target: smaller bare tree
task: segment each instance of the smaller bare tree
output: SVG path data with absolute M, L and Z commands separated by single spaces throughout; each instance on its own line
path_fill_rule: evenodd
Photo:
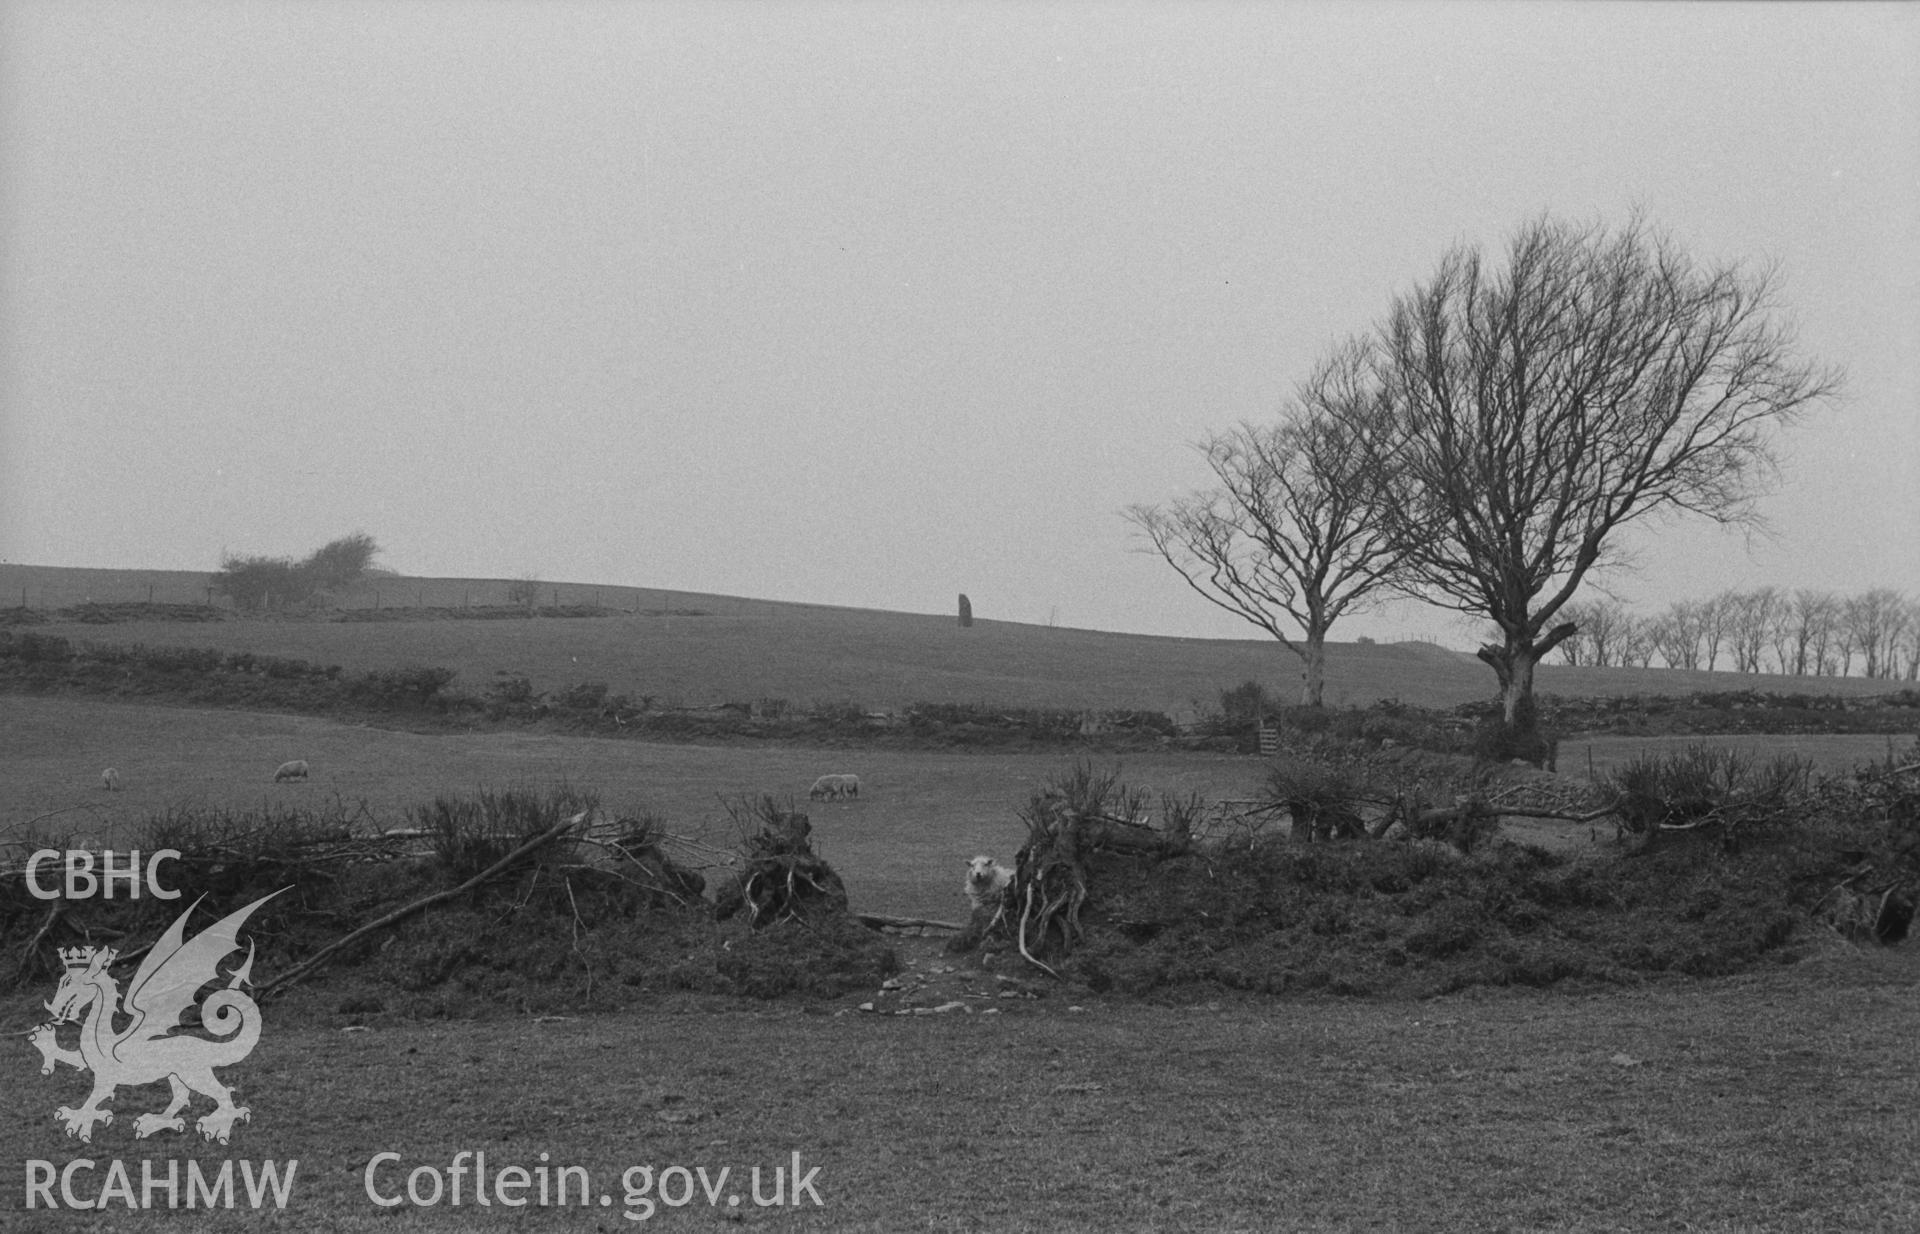
M 1590 630 L 1592 623 L 1589 613 L 1590 605 L 1583 602 L 1571 602 L 1562 608 L 1562 615 L 1575 629 L 1561 642 L 1557 649 L 1568 666 L 1580 666 L 1584 664 L 1592 664 Z
M 1899 645 L 1903 676 L 1908 681 L 1920 680 L 1920 599 L 1908 603 L 1903 633 Z
M 1243 425 L 1205 440 L 1200 446 L 1219 486 L 1163 506 L 1134 505 L 1124 512 L 1157 552 L 1199 595 L 1272 635 L 1303 662 L 1302 703 L 1321 706 L 1325 681 L 1325 641 L 1338 618 L 1365 605 L 1393 578 L 1406 552 L 1390 538 L 1377 506 L 1379 488 L 1366 438 L 1378 416 L 1379 392 L 1369 381 L 1366 345 L 1355 341 L 1319 366 L 1277 424 Z
M 1698 668 L 1700 651 L 1700 630 L 1699 605 L 1681 601 L 1672 604 L 1649 623 L 1648 636 L 1669 668 L 1691 670 Z
M 1752 591 L 1727 593 L 1727 629 L 1737 671 L 1745 673 L 1760 673 L 1767 648 L 1775 639 L 1783 606 L 1780 593 L 1771 587 L 1763 587 Z
M 1727 591 L 1699 603 L 1696 608 L 1705 670 L 1716 671 L 1718 657 L 1723 646 L 1728 642 L 1732 623 L 1733 607 L 1738 603 L 1734 592 Z
M 1629 612 L 1622 611 L 1616 643 L 1618 650 L 1618 663 L 1624 667 L 1650 668 L 1658 649 L 1653 634 L 1653 622 Z
M 1849 646 L 1848 663 L 1856 650 L 1864 659 L 1863 674 L 1871 679 L 1889 676 L 1894 646 L 1898 641 L 1905 615 L 1906 601 L 1900 594 L 1889 589 L 1874 589 L 1860 595 L 1848 598 L 1842 605 L 1841 620 Z
M 1836 599 L 1830 592 L 1802 589 L 1794 593 L 1789 624 L 1792 633 L 1793 653 L 1793 674 L 1798 675 L 1819 675 L 1825 671 L 1838 608 Z

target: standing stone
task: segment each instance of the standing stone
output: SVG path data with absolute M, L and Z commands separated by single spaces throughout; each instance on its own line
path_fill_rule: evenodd
M 970 627 L 973 623 L 971 605 L 967 596 L 962 592 L 958 598 L 958 625 L 963 628 Z

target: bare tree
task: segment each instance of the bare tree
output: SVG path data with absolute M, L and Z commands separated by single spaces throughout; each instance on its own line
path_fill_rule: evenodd
M 1618 649 L 1618 663 L 1624 667 L 1650 668 L 1658 649 L 1653 634 L 1653 622 L 1629 612 L 1622 611 L 1616 641 Z
M 1908 603 L 1904 631 L 1899 646 L 1904 678 L 1909 681 L 1920 680 L 1920 599 Z
M 1618 601 L 1607 599 L 1595 603 L 1589 610 L 1590 633 L 1594 651 L 1593 663 L 1600 667 L 1624 665 L 1623 644 L 1632 634 L 1633 616 Z
M 1859 645 L 1853 610 L 1858 601 L 1853 599 L 1842 599 L 1837 602 L 1829 655 L 1824 665 L 1832 674 L 1844 677 L 1851 674 L 1852 659 L 1859 649 Z
M 1134 505 L 1124 512 L 1157 551 L 1204 598 L 1269 633 L 1303 661 L 1302 702 L 1318 707 L 1324 699 L 1326 634 L 1340 617 L 1365 605 L 1393 576 L 1405 554 L 1377 509 L 1379 487 L 1367 443 L 1381 405 L 1364 344 L 1351 342 L 1318 367 L 1277 424 L 1241 426 L 1200 443 L 1219 487 L 1161 506 Z
M 1897 659 L 1896 647 L 1903 633 L 1907 615 L 1907 601 L 1898 592 L 1883 588 L 1871 590 L 1848 601 L 1844 608 L 1845 620 L 1852 625 L 1856 646 L 1865 658 L 1864 672 L 1867 677 L 1880 678 L 1894 676 Z
M 1737 593 L 1728 590 L 1699 603 L 1697 608 L 1705 670 L 1716 671 L 1719 652 L 1730 640 L 1735 608 L 1738 604 Z
M 1610 667 L 1624 663 L 1621 657 L 1621 639 L 1634 619 L 1617 600 L 1601 599 L 1596 601 L 1571 603 L 1563 607 L 1561 616 L 1575 628 L 1560 646 L 1563 656 L 1570 665 L 1585 664 L 1594 667 Z M 1576 649 L 1571 655 L 1566 652 L 1569 647 Z
M 1889 589 L 1875 589 L 1842 602 L 1840 623 L 1845 632 L 1850 665 L 1851 652 L 1858 651 L 1864 658 L 1863 672 L 1868 678 L 1891 677 L 1896 656 L 1894 651 L 1903 629 L 1907 601 L 1900 594 Z
M 1700 638 L 1699 605 L 1687 602 L 1675 602 L 1649 623 L 1648 635 L 1669 668 L 1691 670 L 1698 667 Z
M 1765 653 L 1776 637 L 1783 605 L 1780 593 L 1772 587 L 1763 587 L 1749 592 L 1727 592 L 1728 632 L 1737 672 L 1760 673 Z
M 1901 676 L 1901 657 L 1915 619 L 1913 606 L 1895 592 L 1888 616 L 1883 642 L 1881 676 L 1891 680 Z
M 1775 277 L 1734 265 L 1700 265 L 1636 217 L 1617 231 L 1572 226 L 1544 216 L 1522 227 L 1509 244 L 1504 268 L 1492 269 L 1476 249 L 1460 246 L 1446 256 L 1433 277 L 1396 302 L 1381 329 L 1381 373 L 1398 421 L 1383 472 L 1395 490 L 1384 508 L 1407 550 L 1410 584 L 1436 603 L 1492 619 L 1502 637 L 1477 652 L 1496 672 L 1508 731 L 1530 726 L 1534 667 L 1574 629 L 1557 618 L 1589 572 L 1610 562 L 1617 529 L 1653 514 L 1694 513 L 1722 523 L 1754 522 L 1752 498 L 1774 464 L 1770 434 L 1837 390 L 1838 374 L 1795 362 L 1789 331 L 1774 322 Z
M 1828 660 L 1828 648 L 1837 614 L 1837 603 L 1832 593 L 1801 588 L 1794 593 L 1788 625 L 1792 632 L 1793 654 L 1793 674 L 1798 675 L 1821 674 Z
M 1563 615 L 1575 629 L 1560 644 L 1557 649 L 1568 666 L 1600 666 L 1594 657 L 1593 629 L 1598 619 L 1593 614 L 1594 605 L 1587 602 L 1572 602 L 1563 607 Z
M 1795 656 L 1799 629 L 1798 603 L 1796 593 L 1781 591 L 1778 597 L 1778 610 L 1772 633 L 1771 646 L 1779 674 L 1792 674 L 1796 672 L 1796 660 L 1804 664 L 1804 654 Z

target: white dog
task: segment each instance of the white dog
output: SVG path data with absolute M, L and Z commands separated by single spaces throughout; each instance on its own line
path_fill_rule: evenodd
M 970 859 L 964 886 L 966 894 L 974 910 L 978 910 L 996 900 L 1009 885 L 1015 871 L 1005 866 L 997 864 L 991 856 L 981 855 Z

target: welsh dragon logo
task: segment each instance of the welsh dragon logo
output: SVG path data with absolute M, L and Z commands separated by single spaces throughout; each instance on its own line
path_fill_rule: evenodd
M 203 1138 L 228 1143 L 234 1122 L 251 1119 L 249 1107 L 235 1105 L 231 1090 L 213 1071 L 245 1059 L 258 1041 L 262 1018 L 255 1000 L 237 987 L 249 982 L 254 954 L 249 942 L 246 961 L 198 1005 L 200 1021 L 210 1038 L 177 1032 L 202 987 L 220 980 L 219 963 L 239 946 L 237 936 L 246 919 L 272 896 L 268 895 L 227 916 L 187 941 L 185 925 L 198 901 L 179 916 L 143 959 L 122 1000 L 117 982 L 108 972 L 119 952 L 90 946 L 60 950 L 65 971 L 52 1000 L 44 1004 L 55 1018 L 27 1034 L 43 1057 L 42 1075 L 53 1074 L 57 1062 L 93 1074 L 93 1092 L 79 1109 L 62 1106 L 54 1113 L 69 1135 L 91 1143 L 95 1123 L 112 1124 L 113 1112 L 103 1107 L 120 1085 L 143 1085 L 166 1079 L 173 1099 L 163 1113 L 143 1113 L 133 1121 L 137 1139 L 165 1130 L 185 1131 L 182 1112 L 195 1092 L 214 1099 L 217 1108 L 196 1121 Z M 83 1016 L 77 1051 L 59 1045 L 57 1030 Z

